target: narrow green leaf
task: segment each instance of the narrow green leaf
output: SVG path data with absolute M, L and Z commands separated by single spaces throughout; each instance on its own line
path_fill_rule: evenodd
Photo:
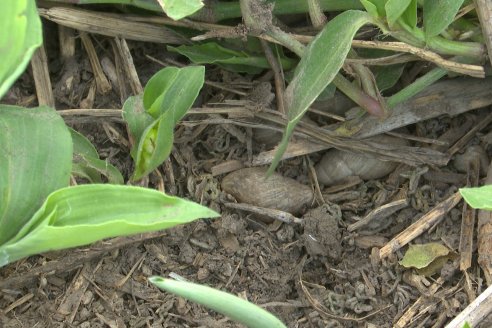
M 204 5 L 202 0 L 156 0 L 160 5 L 165 13 L 171 18 L 175 20 L 179 20 L 193 14 L 203 7 Z
M 145 88 L 143 99 L 145 108 L 150 115 L 156 119 L 163 114 L 169 111 L 172 112 L 171 117 L 175 124 L 183 117 L 187 110 L 191 107 L 204 83 L 205 70 L 204 66 L 191 66 L 182 68 L 169 67 L 161 70 L 152 77 Z
M 482 209 L 492 211 L 492 185 L 485 185 L 485 186 L 474 188 L 460 188 L 460 192 L 463 197 L 468 204 L 473 208 L 478 209 Z
M 167 49 L 172 52 L 176 52 L 185 56 L 196 64 L 216 64 L 229 70 L 236 72 L 241 72 L 253 74 L 256 74 L 260 72 L 264 69 L 269 69 L 270 65 L 265 57 L 253 55 L 244 51 L 237 51 L 226 48 L 214 42 L 208 42 L 208 43 L 185 46 L 185 45 L 177 47 L 168 46 Z M 279 60 L 284 70 L 290 70 L 295 66 L 296 61 L 281 55 Z
M 73 153 L 79 155 L 94 157 L 99 157 L 99 155 L 96 149 L 90 141 L 83 135 L 77 131 L 69 127 L 68 128 L 68 129 L 71 135 L 73 146 Z
M 130 186 L 108 185 L 81 185 L 60 189 L 50 194 L 42 206 L 12 240 L 0 247 L 0 266 L 34 254 L 84 245 L 106 238 L 160 230 L 193 221 L 199 218 L 210 218 L 219 216 L 217 213 L 198 204 L 175 197 L 168 196 L 156 190 Z
M 0 56 L 1 60 L 0 67 L 0 99 L 25 69 L 30 59 L 36 48 L 42 44 L 42 32 L 41 23 L 34 0 L 7 0 L 2 3 L 2 9 L 0 12 Z
M 388 0 L 385 5 L 386 16 L 388 24 L 391 28 L 395 23 L 402 15 L 409 6 L 412 0 Z
M 136 164 L 135 171 L 132 177 L 133 181 L 139 180 L 151 172 L 166 160 L 171 152 L 173 144 L 173 130 L 175 126 L 171 111 L 166 113 L 162 114 L 160 118 L 152 123 L 144 132 L 139 142 L 136 153 Z
M 28 109 L 20 107 L 1 105 L 0 112 L 0 244 L 4 243 L 14 236 L 21 227 L 28 221 L 44 200 L 52 191 L 68 185 L 70 176 L 72 155 L 72 141 L 68 130 L 63 120 L 54 109 L 43 107 Z
M 402 15 L 401 20 L 407 25 L 413 29 L 416 28 L 417 24 L 417 0 L 411 0 L 410 4 L 409 5 Z
M 442 32 L 452 23 L 455 17 L 464 1 L 465 0 L 434 0 L 432 1 L 424 1 L 423 8 L 423 12 L 424 30 L 426 38 L 428 38 L 439 35 Z
M 142 134 L 147 127 L 153 122 L 153 118 L 148 114 L 146 113 L 143 102 L 143 98 L 141 95 L 129 97 L 125 102 L 123 106 L 123 112 L 122 116 L 128 125 L 129 131 L 135 143 L 138 144 Z M 149 107 L 151 106 L 153 101 L 149 100 Z M 154 99 L 160 96 L 157 94 Z M 151 97 L 148 95 L 149 99 Z
M 359 28 L 368 23 L 372 22 L 371 16 L 365 12 L 352 10 L 349 10 L 342 13 L 331 20 L 309 45 L 296 69 L 294 78 L 287 88 L 285 94 L 288 119 L 288 126 L 270 167 L 268 173 L 269 174 L 274 170 L 280 160 L 287 145 L 287 143 L 296 125 L 310 106 L 334 78 L 342 66 L 345 59 L 351 47 L 351 42 Z
M 375 4 L 368 0 L 360 0 L 362 4 L 368 13 L 375 18 L 379 18 L 380 16 L 378 9 Z
M 149 281 L 161 289 L 205 306 L 251 328 L 287 328 L 282 322 L 270 313 L 256 305 L 231 294 L 206 286 L 183 281 L 178 281 L 170 279 L 166 279 L 158 276 L 149 277 Z

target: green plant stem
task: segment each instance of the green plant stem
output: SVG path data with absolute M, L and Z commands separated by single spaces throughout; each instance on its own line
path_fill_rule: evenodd
M 372 115 L 378 116 L 380 117 L 384 116 L 384 111 L 379 102 L 375 99 L 365 93 L 359 88 L 354 85 L 342 75 L 339 72 L 335 77 L 332 82 L 336 87 L 362 108 L 364 109 Z
M 387 99 L 387 104 L 391 109 L 398 104 L 403 102 L 409 99 L 418 93 L 434 83 L 447 74 L 447 70 L 437 67 L 427 73 L 421 77 L 417 79 L 412 83 Z
M 239 1 L 226 2 L 224 1 L 219 1 L 200 11 L 191 17 L 195 19 L 210 22 L 216 22 L 227 19 L 237 18 L 241 17 L 241 13 Z M 114 4 L 131 5 L 152 11 L 163 12 L 157 1 L 153 0 L 50 0 L 56 2 L 61 2 L 73 4 Z M 276 0 L 273 13 L 277 15 L 309 13 L 309 8 L 308 3 L 304 0 Z M 322 11 L 341 11 L 351 9 L 363 9 L 359 0 L 319 0 L 320 7 Z M 268 0 L 270 3 L 274 0 Z
M 400 20 L 398 26 L 402 30 L 388 31 L 391 35 L 399 40 L 418 47 L 422 48 L 426 47 L 437 53 L 447 55 L 454 55 L 478 59 L 482 59 L 485 53 L 485 49 L 482 44 L 475 42 L 465 42 L 450 40 L 444 38 L 440 36 L 431 37 L 426 39 L 424 33 L 421 29 L 409 27 Z

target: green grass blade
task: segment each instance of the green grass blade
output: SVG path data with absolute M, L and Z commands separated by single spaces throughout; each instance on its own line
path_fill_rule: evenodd
M 295 75 L 285 92 L 285 100 L 289 122 L 283 138 L 269 169 L 270 174 L 278 164 L 286 147 L 286 145 L 295 127 L 309 107 L 334 78 L 342 66 L 345 59 L 351 47 L 351 42 L 359 28 L 368 23 L 373 21 L 372 17 L 366 12 L 353 10 L 349 10 L 342 13 L 330 21 L 309 45 L 296 69 Z
M 4 95 L 19 76 L 25 69 L 30 59 L 36 48 L 42 44 L 42 32 L 41 23 L 34 0 L 4 0 L 2 3 L 2 9 L 0 12 L 0 56 L 1 60 L 0 67 L 0 99 Z
M 190 222 L 199 218 L 207 218 L 218 217 L 217 213 L 198 204 L 189 201 L 166 195 L 156 190 L 129 186 L 111 185 L 97 185 L 82 185 L 60 189 L 50 194 L 40 209 L 36 212 L 32 218 L 10 242 L 0 247 L 0 266 L 27 256 L 48 251 L 85 245 L 109 237 L 127 235 L 159 230 Z
M 149 277 L 149 281 L 161 289 L 205 306 L 251 328 L 287 328 L 282 322 L 270 313 L 254 304 L 228 293 L 220 291 L 210 287 L 193 283 L 162 278 L 157 276 Z
M 485 186 L 474 188 L 460 188 L 459 190 L 461 194 L 467 203 L 473 208 L 478 209 L 482 209 L 492 211 L 492 185 L 485 185 Z
M 6 242 L 15 235 L 20 228 L 29 220 L 50 193 L 57 189 L 67 186 L 69 181 L 72 157 L 72 140 L 63 120 L 54 109 L 43 107 L 28 109 L 20 107 L 1 105 L 0 111 L 0 245 Z
M 423 8 L 423 12 L 424 30 L 426 38 L 434 37 L 438 35 L 446 29 L 453 21 L 460 8 L 464 1 L 465 0 L 440 0 L 438 1 L 424 1 Z

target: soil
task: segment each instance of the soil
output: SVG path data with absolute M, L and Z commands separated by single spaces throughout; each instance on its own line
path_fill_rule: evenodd
M 157 235 L 144 235 L 139 241 L 84 259 L 83 255 L 103 249 L 109 241 L 74 250 L 44 254 L 19 261 L 1 269 L 0 277 L 4 283 L 16 277 L 15 285 L 2 285 L 0 296 L 0 327 L 119 327 L 241 327 L 218 313 L 158 290 L 146 280 L 153 275 L 176 276 L 236 294 L 269 310 L 290 327 L 391 327 L 421 296 L 426 305 L 405 327 L 441 327 L 469 304 L 469 295 L 483 289 L 483 281 L 475 265 L 466 275 L 474 291 L 466 290 L 463 275 L 451 259 L 441 271 L 430 277 L 417 276 L 414 272 L 399 265 L 406 248 L 399 250 L 383 260 L 378 259 L 377 249 L 457 190 L 458 186 L 444 179 L 437 181 L 417 168 L 401 166 L 388 177 L 356 184 L 331 193 L 330 200 L 320 201 L 318 196 L 301 212 L 302 223 L 283 223 L 264 219 L 248 212 L 228 208 L 224 204 L 235 200 L 220 188 L 223 175 L 212 176 L 211 168 L 227 160 L 237 160 L 246 163 L 265 146 L 252 141 L 250 128 L 225 124 L 199 123 L 211 117 L 205 115 L 186 119 L 176 128 L 176 141 L 172 156 L 160 169 L 162 176 L 152 174 L 148 180 L 149 187 L 157 187 L 162 181 L 166 193 L 188 198 L 220 211 L 221 219 L 199 221 L 165 231 Z M 76 58 L 63 65 L 57 55 L 57 45 L 48 48 L 57 109 L 82 108 L 93 80 L 91 68 L 83 50 L 78 49 Z M 91 117 L 83 120 L 72 118 L 66 121 L 90 139 L 96 146 L 102 158 L 106 158 L 128 178 L 133 168 L 125 125 L 110 119 Z M 440 223 L 416 239 L 415 243 L 438 241 L 456 251 L 460 241 L 461 203 L 446 214 Z M 134 42 L 130 44 L 139 76 L 143 84 L 161 67 L 145 55 L 162 60 L 177 57 L 149 44 Z M 354 231 L 347 228 L 373 210 L 390 201 L 401 191 L 413 188 L 408 206 Z M 484 109 L 464 117 L 437 119 L 410 127 L 408 133 L 434 139 L 470 117 L 478 119 L 487 113 Z M 282 162 L 278 172 L 316 190 L 310 179 L 310 161 L 316 163 L 321 158 L 318 153 L 305 158 L 296 158 Z M 36 106 L 31 72 L 26 72 L 5 99 L 8 103 Z M 248 92 L 257 81 L 210 66 L 206 78 Z M 227 91 L 206 86 L 194 107 L 239 99 Z M 124 98 L 115 87 L 106 95 L 97 94 L 91 108 L 121 108 Z M 491 151 L 485 131 L 470 141 Z M 98 53 L 103 54 L 108 47 L 106 37 L 93 36 L 99 43 Z M 54 263 L 60 264 L 55 271 L 28 276 Z M 436 293 L 429 293 L 435 281 L 443 285 Z M 457 173 L 451 165 L 438 171 Z M 484 320 L 482 327 L 492 327 L 492 320 Z M 81 257 L 80 263 L 68 264 L 70 260 Z

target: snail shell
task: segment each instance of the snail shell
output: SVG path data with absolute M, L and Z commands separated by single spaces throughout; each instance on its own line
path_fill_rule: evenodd
M 270 177 L 266 178 L 267 169 L 256 167 L 251 168 L 245 168 L 228 174 L 222 181 L 222 190 L 234 196 L 238 202 L 246 203 L 257 206 L 285 211 L 295 215 L 299 213 L 301 209 L 312 202 L 313 198 L 313 194 L 310 187 L 302 184 L 293 179 L 285 177 L 277 173 L 273 173 Z
M 370 155 L 350 152 L 333 149 L 326 152 L 316 167 L 316 171 L 319 182 L 325 185 L 329 185 L 338 183 L 350 176 L 358 176 L 364 180 L 378 179 L 387 175 L 393 171 L 396 167 L 398 163 L 380 160 Z M 382 144 L 399 145 L 407 145 L 406 140 L 398 138 L 383 135 L 368 139 Z

